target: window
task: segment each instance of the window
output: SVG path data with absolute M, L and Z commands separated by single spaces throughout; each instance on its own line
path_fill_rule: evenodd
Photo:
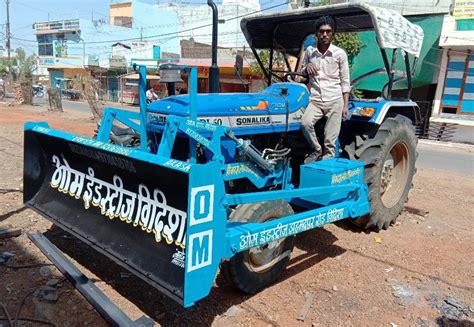
M 53 51 L 53 39 L 52 35 L 39 35 L 37 36 L 38 46 L 38 55 L 41 56 L 53 56 L 54 52 Z
M 456 30 L 459 31 L 469 31 L 474 30 L 474 19 L 463 19 L 461 20 L 456 20 Z
M 474 68 L 474 55 L 464 54 L 458 51 L 453 51 L 454 54 L 450 54 L 448 63 L 445 83 L 443 92 L 442 105 L 442 112 L 449 113 L 455 113 L 459 114 L 466 113 L 470 114 L 474 113 Z
M 118 26 L 132 28 L 132 17 L 124 16 L 115 16 L 113 20 L 113 25 Z

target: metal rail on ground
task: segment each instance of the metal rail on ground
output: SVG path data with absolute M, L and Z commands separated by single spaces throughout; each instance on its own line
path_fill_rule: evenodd
M 107 322 L 110 326 L 148 326 L 149 324 L 143 322 L 143 317 L 139 319 L 140 323 L 132 320 L 119 308 L 93 283 L 53 244 L 41 233 L 28 233 L 27 235 L 32 241 L 51 261 L 61 272 L 81 293 L 97 310 Z M 146 318 L 150 320 L 152 326 L 153 324 L 150 318 Z

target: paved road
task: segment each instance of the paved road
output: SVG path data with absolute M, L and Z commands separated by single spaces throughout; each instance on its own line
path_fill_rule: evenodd
M 419 143 L 418 148 L 419 156 L 417 162 L 417 167 L 420 168 L 449 171 L 464 175 L 474 176 L 474 146 L 451 147 L 443 144 L 433 144 Z
M 72 101 L 64 99 L 62 100 L 63 108 L 67 113 L 68 110 L 72 110 L 78 112 L 89 114 L 91 114 L 91 110 L 87 103 L 87 102 L 80 100 L 82 101 Z M 36 97 L 35 97 L 33 101 L 34 105 L 44 106 L 48 106 L 48 101 L 47 97 L 40 98 Z M 111 103 L 110 106 L 113 106 L 121 108 L 128 108 L 127 106 L 123 107 L 116 104 Z M 138 110 L 138 107 L 134 106 L 136 107 L 131 107 L 133 111 L 134 110 Z
M 91 113 L 91 111 L 87 103 L 82 101 L 72 101 L 63 99 L 62 101 L 63 103 L 63 107 L 65 110 L 70 109 L 76 111 L 78 111 L 84 113 Z M 42 98 L 35 97 L 33 101 L 35 105 L 43 106 L 47 106 L 48 104 L 48 100 L 46 96 Z

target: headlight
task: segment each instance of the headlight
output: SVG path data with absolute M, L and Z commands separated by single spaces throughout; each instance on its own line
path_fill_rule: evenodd
M 368 106 L 364 106 L 366 107 L 356 107 L 352 112 L 352 116 L 368 117 L 372 117 L 375 113 L 375 110 L 376 108 Z

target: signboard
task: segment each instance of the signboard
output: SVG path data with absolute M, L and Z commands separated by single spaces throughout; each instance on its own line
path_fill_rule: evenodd
M 41 66 L 50 66 L 55 65 L 55 60 L 52 58 L 48 58 L 44 59 L 38 59 L 38 64 Z
M 109 58 L 109 64 L 111 68 L 126 68 L 127 66 L 127 62 L 125 57 L 123 56 L 114 55 Z
M 58 57 L 56 58 L 39 58 L 38 61 L 38 66 L 40 67 L 57 68 L 78 68 L 82 67 L 82 57 Z
M 454 5 L 453 16 L 454 16 L 456 20 L 469 19 L 474 19 L 474 0 L 456 0 L 454 1 Z

